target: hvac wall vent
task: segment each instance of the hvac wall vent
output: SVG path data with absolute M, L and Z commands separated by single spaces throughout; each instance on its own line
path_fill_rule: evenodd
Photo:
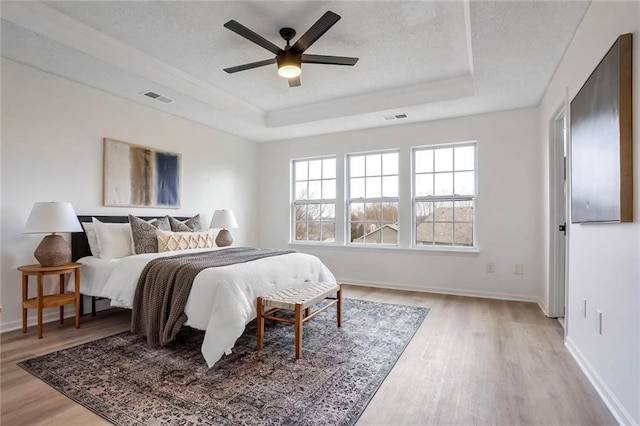
M 146 91 L 148 92 L 143 92 L 142 95 L 143 95 L 150 98 L 167 104 L 173 102 L 174 100 L 152 91 Z
M 404 119 L 408 117 L 406 113 L 402 113 L 404 114 L 400 114 L 388 116 L 384 116 L 383 118 L 387 121 L 400 119 Z

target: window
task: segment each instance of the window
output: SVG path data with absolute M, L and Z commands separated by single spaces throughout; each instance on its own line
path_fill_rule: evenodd
M 475 230 L 476 180 L 476 143 L 470 143 L 424 148 L 413 148 L 414 182 L 413 188 L 414 212 L 414 246 L 445 247 L 476 247 Z
M 348 156 L 348 172 L 349 180 L 348 201 L 349 223 L 349 242 L 357 244 L 389 244 L 398 245 L 398 183 L 399 155 L 397 151 L 379 153 L 355 154 Z
M 293 212 L 293 241 L 330 242 L 335 242 L 335 209 L 336 187 L 336 161 L 335 157 L 304 160 L 293 160 L 293 200 L 292 204 Z

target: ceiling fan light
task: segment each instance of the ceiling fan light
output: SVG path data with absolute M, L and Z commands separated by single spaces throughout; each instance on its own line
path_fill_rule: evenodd
M 301 72 L 301 68 L 299 66 L 291 64 L 286 64 L 288 65 L 283 65 L 278 68 L 278 74 L 282 77 L 289 79 L 290 78 L 294 78 L 300 76 Z

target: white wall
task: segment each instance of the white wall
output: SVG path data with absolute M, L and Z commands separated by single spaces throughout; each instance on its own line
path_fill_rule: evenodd
M 454 119 L 395 126 L 268 143 L 259 145 L 259 165 L 263 178 L 260 187 L 261 196 L 260 241 L 263 246 L 288 247 L 290 204 L 290 160 L 312 156 L 338 154 L 338 177 L 345 166 L 342 160 L 344 153 L 393 148 L 401 149 L 401 188 L 400 217 L 406 224 L 411 222 L 410 197 L 410 147 L 424 145 L 474 140 L 478 141 L 478 229 L 480 253 L 475 255 L 434 253 L 403 250 L 332 247 L 294 246 L 298 250 L 315 254 L 323 260 L 341 281 L 345 282 L 375 284 L 391 287 L 469 294 L 534 301 L 541 277 L 540 243 L 541 221 L 539 214 L 539 119 L 537 107 Z M 485 273 L 486 262 L 495 262 L 495 274 Z M 408 248 L 410 231 L 405 228 L 400 237 Z M 515 275 L 515 264 L 524 264 L 524 275 Z M 343 180 L 338 180 L 338 198 L 344 197 Z M 338 203 L 337 217 L 345 217 L 342 203 Z M 344 229 L 338 229 L 338 241 L 344 241 Z
M 241 228 L 231 231 L 238 245 L 255 245 L 257 226 L 255 213 L 256 144 L 242 139 L 31 68 L 2 58 L 2 200 L 1 221 L 2 261 L 0 302 L 3 306 L 1 330 L 19 328 L 21 319 L 21 296 L 20 273 L 16 270 L 17 266 L 36 262 L 32 254 L 43 235 L 22 235 L 22 230 L 34 202 L 55 200 L 72 202 L 77 214 L 120 215 L 131 213 L 139 215 L 189 215 L 200 213 L 207 225 L 216 207 L 234 209 Z M 182 209 L 173 210 L 102 207 L 102 140 L 106 137 L 182 153 Z M 48 316 L 56 316 L 57 309 L 49 309 Z M 33 322 L 36 310 L 29 310 Z M 32 295 L 36 287 L 32 284 Z
M 634 129 L 634 201 L 635 223 L 621 224 L 569 225 L 568 333 L 567 345 L 587 375 L 619 421 L 624 424 L 640 424 L 640 223 L 640 127 L 640 2 L 593 2 L 568 49 L 545 94 L 540 107 L 542 166 L 548 179 L 548 123 L 557 109 L 564 101 L 567 88 L 569 99 L 573 99 L 579 89 L 619 35 L 632 32 L 634 38 L 633 92 Z M 595 327 L 595 309 L 603 311 L 603 335 L 597 335 Z M 548 275 L 544 273 L 540 291 L 547 300 Z M 582 298 L 588 299 L 587 318 L 581 317 L 580 304 Z M 544 218 L 549 213 L 546 203 L 540 213 Z M 543 247 L 548 248 L 547 232 L 543 232 L 545 239 Z M 547 203 L 548 195 L 546 192 L 542 199 Z M 545 180 L 543 188 L 548 186 Z M 545 261 L 548 254 L 545 250 Z

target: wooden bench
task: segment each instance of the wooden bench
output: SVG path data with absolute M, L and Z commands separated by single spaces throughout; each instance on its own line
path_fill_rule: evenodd
M 256 302 L 257 306 L 257 349 L 262 350 L 264 338 L 264 320 L 266 319 L 293 324 L 295 328 L 295 351 L 296 359 L 300 359 L 302 355 L 302 344 L 303 324 L 331 306 L 337 305 L 337 326 L 341 327 L 342 292 L 340 284 L 318 283 L 307 282 L 300 285 L 280 291 L 265 297 L 258 297 Z M 335 299 L 321 308 L 311 313 L 310 307 L 322 300 L 336 294 Z M 294 319 L 272 316 L 275 312 L 282 309 L 294 311 Z

